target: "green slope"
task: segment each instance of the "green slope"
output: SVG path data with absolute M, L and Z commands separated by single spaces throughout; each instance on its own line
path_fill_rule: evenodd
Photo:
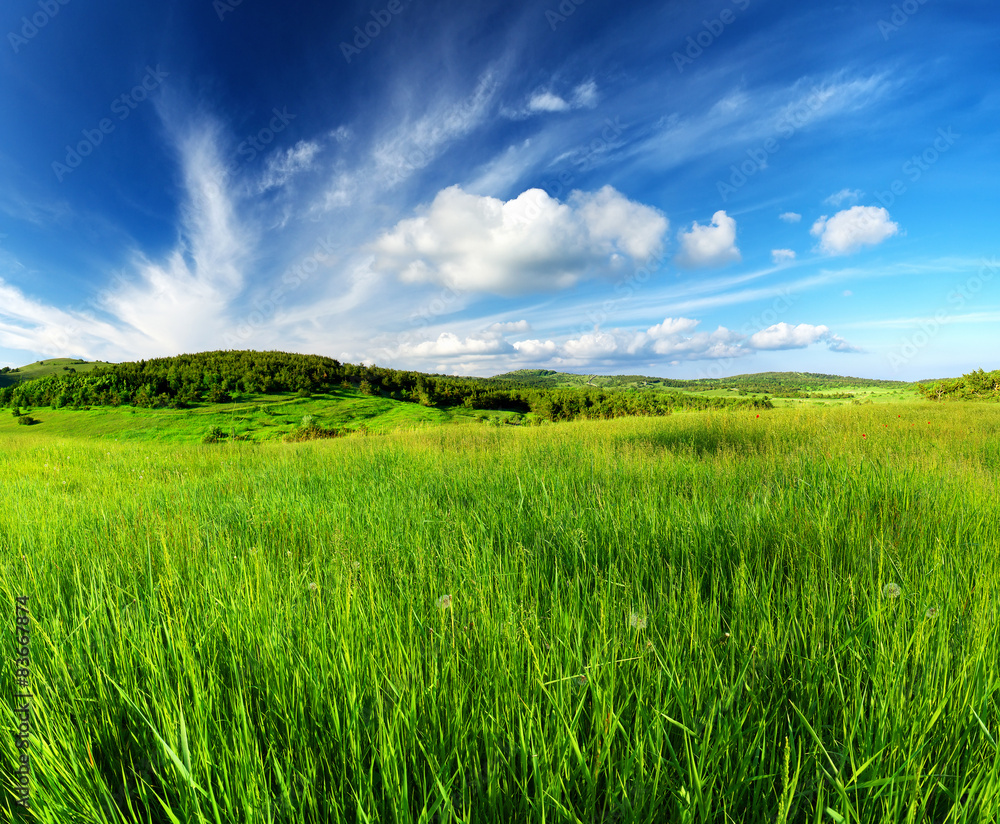
M 90 362 L 79 359 L 63 358 L 52 358 L 31 363 L 7 372 L 0 373 L 0 388 L 62 372 L 87 372 L 96 368 L 110 365 L 109 363 L 100 361 Z

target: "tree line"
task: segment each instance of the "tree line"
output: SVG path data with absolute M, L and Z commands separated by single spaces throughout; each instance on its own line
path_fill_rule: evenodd
M 917 384 L 917 390 L 925 397 L 931 400 L 979 400 L 1000 401 L 1000 370 L 986 372 L 981 368 L 957 378 L 938 380 L 933 382 Z
M 227 403 L 263 394 L 307 394 L 331 392 L 343 388 L 430 406 L 531 412 L 551 422 L 581 417 L 608 418 L 632 415 L 664 415 L 678 408 L 705 409 L 728 407 L 771 408 L 769 400 L 761 398 L 709 398 L 660 392 L 635 392 L 598 388 L 551 389 L 508 381 L 438 375 L 373 366 L 347 364 L 322 356 L 277 352 L 217 351 L 107 365 L 88 372 L 54 374 L 0 389 L 0 406 L 15 407 L 84 408 L 94 406 L 131 406 L 153 408 L 184 408 L 197 403 Z

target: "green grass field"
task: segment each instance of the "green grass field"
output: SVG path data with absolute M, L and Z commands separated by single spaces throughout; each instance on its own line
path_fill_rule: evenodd
M 0 581 L 12 639 L 15 596 L 28 595 L 32 637 L 31 820 L 47 822 L 867 822 L 985 822 L 1000 817 L 998 549 L 1000 545 L 1000 407 L 926 402 L 726 411 L 533 427 L 433 426 L 304 443 L 196 443 L 205 427 L 183 411 L 116 413 L 118 440 L 98 412 L 37 411 L 44 424 L 25 428 L 3 419 Z M 13 654 L 2 667 L 0 813 L 16 820 Z M 161 413 L 191 433 L 167 442 L 143 422 Z M 289 427 L 310 407 L 285 400 Z
M 9 438 L 14 443 L 39 436 L 143 442 L 156 441 L 167 443 L 200 443 L 213 427 L 221 429 L 225 437 L 260 442 L 281 440 L 301 427 L 303 418 L 311 414 L 319 426 L 348 434 L 362 430 L 374 433 L 439 424 L 520 417 L 514 413 L 475 411 L 460 407 L 445 409 L 363 394 L 353 388 L 304 398 L 288 395 L 262 395 L 237 403 L 215 404 L 205 403 L 183 410 L 128 407 L 96 407 L 86 410 L 39 408 L 21 408 L 23 413 L 39 422 L 29 427 L 21 426 L 9 412 L 0 415 L 0 438 Z

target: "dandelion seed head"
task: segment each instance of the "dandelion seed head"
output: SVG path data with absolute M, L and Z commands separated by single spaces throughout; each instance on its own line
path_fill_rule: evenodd
M 898 598 L 901 594 L 901 589 L 899 585 L 893 582 L 889 582 L 883 589 L 883 593 L 885 597 L 892 599 Z
M 441 610 L 449 609 L 452 605 L 452 597 L 449 593 L 440 597 L 437 601 L 437 607 Z
M 940 609 L 937 607 L 931 607 L 926 610 L 925 614 L 925 618 L 929 619 L 933 619 L 937 617 L 940 613 Z
M 642 616 L 633 611 L 630 616 L 629 622 L 632 627 L 638 630 L 642 630 L 646 628 L 647 624 L 647 620 L 645 616 Z
M 318 583 L 314 582 L 310 582 L 308 586 L 309 590 L 312 591 L 317 591 L 318 589 Z

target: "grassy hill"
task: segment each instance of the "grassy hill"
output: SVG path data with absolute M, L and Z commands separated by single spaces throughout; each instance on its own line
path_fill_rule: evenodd
M 106 362 L 97 361 L 91 362 L 79 359 L 61 358 L 52 358 L 31 363 L 6 372 L 0 372 L 0 388 L 35 379 L 58 373 L 89 372 L 96 368 L 112 365 Z
M 23 413 L 37 421 L 37 425 L 23 426 L 10 414 L 0 415 L 0 438 L 29 438 L 43 435 L 58 438 L 115 440 L 125 442 L 202 443 L 214 432 L 216 441 L 276 442 L 297 437 L 309 439 L 310 433 L 304 432 L 311 423 L 313 437 L 385 432 L 460 422 L 503 423 L 522 423 L 527 417 L 508 411 L 469 410 L 462 407 L 442 409 L 385 397 L 374 397 L 352 389 L 343 389 L 305 398 L 293 394 L 261 395 L 234 403 L 205 403 L 186 409 L 126 407 L 91 407 L 86 410 L 39 408 L 21 408 Z

